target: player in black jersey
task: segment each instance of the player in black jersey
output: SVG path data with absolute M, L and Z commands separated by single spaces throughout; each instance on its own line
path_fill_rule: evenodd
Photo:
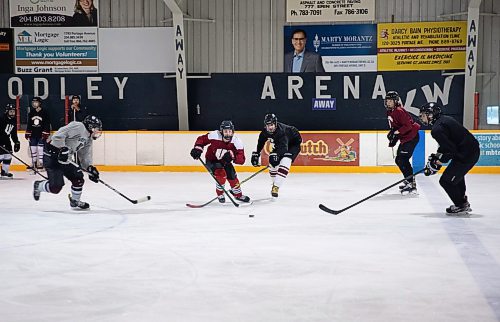
M 50 119 L 47 110 L 42 107 L 42 100 L 38 97 L 34 97 L 32 100 L 32 108 L 28 115 L 28 122 L 25 137 L 29 142 L 32 164 L 33 168 L 43 169 L 43 151 L 44 145 L 50 134 Z
M 0 153 L 1 173 L 0 178 L 5 179 L 9 179 L 13 177 L 12 173 L 9 172 L 10 165 L 12 160 L 12 151 L 17 152 L 20 150 L 20 143 L 17 134 L 16 111 L 16 107 L 12 104 L 7 104 L 4 115 L 0 117 Z M 14 149 L 12 149 L 11 140 L 14 144 Z
M 451 117 L 443 115 L 441 115 L 441 107 L 436 103 L 427 103 L 420 108 L 420 118 L 423 124 L 432 126 L 431 135 L 436 140 L 439 145 L 437 152 L 430 155 L 424 172 L 426 176 L 432 175 L 438 172 L 443 163 L 451 161 L 439 180 L 440 184 L 444 189 L 454 204 L 446 209 L 446 214 L 465 214 L 472 210 L 466 194 L 465 176 L 473 167 L 478 161 L 480 154 L 480 150 L 479 143 L 473 135 L 461 124 Z
M 271 193 L 272 197 L 278 197 L 278 192 L 280 187 L 283 183 L 288 174 L 292 163 L 300 152 L 300 148 L 302 141 L 301 135 L 295 127 L 278 122 L 275 114 L 266 114 L 264 120 L 265 129 L 260 132 L 256 151 L 252 153 L 251 162 L 253 166 L 259 166 L 259 162 L 260 154 L 267 140 L 270 140 L 273 146 L 269 158 L 269 172 L 273 182 Z

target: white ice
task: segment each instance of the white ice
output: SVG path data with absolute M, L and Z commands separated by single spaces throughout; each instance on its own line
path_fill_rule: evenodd
M 102 173 L 103 180 L 134 199 L 151 194 L 152 201 L 136 205 L 130 203 L 101 184 L 86 182 L 82 199 L 91 203 L 91 211 L 71 211 L 68 202 L 69 183 L 59 195 L 42 194 L 40 202 L 32 200 L 32 183 L 37 177 L 17 171 L 15 180 L 0 180 L 0 321 L 107 321 L 309 321 L 500 321 L 500 254 L 499 175 L 467 175 L 468 196 L 473 210 L 471 217 L 448 217 L 443 212 L 451 203 L 438 183 L 439 176 L 418 178 L 419 197 L 401 197 L 396 187 L 337 216 L 328 214 L 318 209 L 319 202 L 338 210 L 401 179 L 398 174 L 307 174 L 291 173 L 280 190 L 279 201 L 262 201 L 238 209 L 231 205 L 214 204 L 202 209 L 192 209 L 185 207 L 186 202 L 201 203 L 214 197 L 214 185 L 207 173 Z M 270 182 L 266 172 L 244 184 L 243 192 L 256 200 L 267 198 L 270 193 Z M 239 173 L 240 180 L 250 173 Z

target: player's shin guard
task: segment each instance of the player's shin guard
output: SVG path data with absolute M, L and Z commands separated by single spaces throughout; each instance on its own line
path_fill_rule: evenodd
M 275 186 L 280 187 L 283 183 L 289 172 L 289 170 L 291 166 L 292 161 L 289 157 L 285 157 L 283 158 L 282 158 L 278 167 L 276 177 L 274 183 Z
M 236 199 L 242 202 L 249 202 L 250 200 L 250 198 L 249 197 L 242 194 L 242 191 L 240 187 L 240 183 L 237 177 L 233 180 L 229 179 L 228 180 L 232 189 L 231 190 Z
M 31 145 L 29 146 L 31 157 L 32 163 L 32 167 L 35 168 L 36 168 L 37 163 L 38 151 L 38 146 L 31 146 Z M 43 156 L 43 149 L 42 151 L 42 158 Z
M 216 184 L 216 192 L 217 196 L 223 195 L 224 194 L 223 189 L 222 187 L 225 185 L 226 179 L 226 173 L 224 169 L 217 169 L 214 171 L 214 175 L 217 180 L 217 182 L 220 184 Z
M 82 193 L 83 187 L 81 186 L 76 186 L 72 185 L 71 188 L 71 199 L 78 201 L 80 200 Z
M 38 145 L 37 148 L 37 153 L 38 161 L 37 159 L 38 165 L 37 163 L 38 168 L 43 168 L 43 145 Z
M 0 162 L 2 162 L 1 173 L 1 175 L 6 177 L 9 176 L 10 178 L 9 173 L 10 165 L 12 161 L 12 156 L 9 154 L 4 154 L 0 155 Z
M 276 178 L 277 172 L 279 166 L 275 167 L 272 167 L 270 164 L 269 166 L 269 173 L 273 183 L 274 183 Z

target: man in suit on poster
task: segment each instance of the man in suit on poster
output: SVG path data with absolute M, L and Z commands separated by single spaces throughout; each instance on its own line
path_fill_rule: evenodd
M 291 40 L 294 50 L 285 54 L 284 72 L 294 73 L 305 72 L 311 72 L 324 73 L 325 71 L 322 63 L 322 59 L 320 55 L 316 53 L 305 50 L 306 40 L 307 42 L 307 36 L 305 31 L 301 29 L 295 29 L 292 34 Z

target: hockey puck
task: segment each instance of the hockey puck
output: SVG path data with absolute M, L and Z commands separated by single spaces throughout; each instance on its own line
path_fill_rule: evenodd
M 252 218 L 255 216 L 253 214 L 249 214 L 249 217 Z

